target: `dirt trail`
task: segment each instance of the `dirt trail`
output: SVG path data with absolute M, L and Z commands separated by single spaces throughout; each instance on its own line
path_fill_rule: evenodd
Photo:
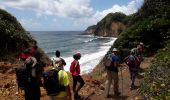
M 139 100 L 143 99 L 139 96 L 138 91 L 138 89 L 142 81 L 143 77 L 142 77 L 144 73 L 144 71 L 148 68 L 150 64 L 152 59 L 154 58 L 150 57 L 149 58 L 145 58 L 143 62 L 142 61 L 140 68 L 141 66 L 142 71 L 136 80 L 135 85 L 137 86 L 136 89 L 132 90 L 130 90 L 130 84 L 131 82 L 128 69 L 126 65 L 124 65 L 122 72 L 123 79 L 121 76 L 121 72 L 119 72 L 119 89 L 121 93 L 121 95 L 119 96 L 115 96 L 113 92 L 113 91 L 110 92 L 111 96 L 111 98 L 105 98 L 105 91 L 103 90 L 104 91 L 100 90 L 101 91 L 97 94 L 98 93 L 95 93 L 87 99 L 90 100 Z M 106 83 L 102 84 L 105 86 Z M 111 90 L 113 90 L 112 88 L 114 87 L 112 87 Z M 123 82 L 123 87 L 122 85 Z
M 130 82 L 129 74 L 128 70 L 126 65 L 125 65 L 126 67 L 123 67 L 123 71 L 122 72 L 123 80 L 121 77 L 121 73 L 119 73 L 119 82 L 120 92 L 124 94 L 123 95 L 116 97 L 113 92 L 111 92 L 112 98 L 106 98 L 104 97 L 105 91 L 104 92 L 105 83 L 103 83 L 106 78 L 106 74 L 103 74 L 102 77 L 96 78 L 92 77 L 94 76 L 87 75 L 83 75 L 83 77 L 85 81 L 86 84 L 85 85 L 81 90 L 79 94 L 87 99 L 81 99 L 84 100 L 140 100 L 140 96 L 138 96 L 137 91 L 137 89 L 136 89 L 132 91 L 129 89 L 131 80 Z M 7 73 L 0 73 L 0 100 L 24 100 L 24 95 L 23 91 L 19 91 L 19 93 L 18 94 L 18 89 L 16 83 L 16 78 L 14 72 L 8 73 L 10 72 L 5 72 Z M 151 58 L 145 58 L 143 62 L 141 64 L 141 68 L 145 70 L 146 69 L 147 69 L 150 63 L 153 58 L 149 57 Z M 46 95 L 46 94 L 45 90 L 41 87 L 41 100 L 48 100 L 48 98 Z M 142 80 L 141 78 L 136 80 L 136 85 L 139 86 Z M 122 81 L 123 83 L 123 92 L 122 91 Z

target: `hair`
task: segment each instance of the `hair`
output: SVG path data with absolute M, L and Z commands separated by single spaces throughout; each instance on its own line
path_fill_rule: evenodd
M 73 57 L 75 60 L 78 60 L 82 57 L 80 55 L 74 54 Z
M 38 46 L 36 45 L 32 47 L 36 50 L 38 49 Z
M 60 51 L 58 50 L 57 49 L 55 53 L 56 57 L 60 57 Z

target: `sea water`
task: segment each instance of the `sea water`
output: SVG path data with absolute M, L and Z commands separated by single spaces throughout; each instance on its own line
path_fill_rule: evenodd
M 107 37 L 103 37 L 88 35 L 81 35 L 82 32 L 80 31 L 33 31 L 35 32 L 30 32 L 34 39 L 37 40 L 38 44 L 38 46 L 42 48 L 48 56 L 52 59 L 55 57 L 55 51 L 58 50 L 61 52 L 61 57 L 65 59 L 66 63 L 66 66 L 63 68 L 67 71 L 69 71 L 69 69 L 70 65 L 73 60 L 73 56 L 76 52 L 80 52 L 82 55 L 81 59 L 79 61 L 81 69 L 81 73 L 89 73 L 97 65 L 107 52 L 116 39 L 116 38 Z

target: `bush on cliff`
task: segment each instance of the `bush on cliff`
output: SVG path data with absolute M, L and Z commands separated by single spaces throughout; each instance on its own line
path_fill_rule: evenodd
M 135 14 L 133 14 L 133 15 L 129 22 L 130 22 L 128 27 L 124 30 L 116 41 L 113 47 L 117 47 L 120 51 L 120 54 L 123 59 L 128 53 L 133 46 L 133 45 L 130 44 L 136 43 L 143 42 L 145 46 L 146 50 L 146 54 L 151 53 L 156 53 L 155 57 L 149 69 L 146 73 L 144 79 L 140 88 L 140 93 L 145 97 L 150 100 L 169 100 L 170 98 L 170 46 L 170 1 L 168 0 L 145 0 L 143 5 L 141 9 Z
M 0 61 L 3 60 L 16 60 L 16 57 L 18 60 L 18 57 L 19 53 L 23 51 L 24 49 L 28 48 L 37 44 L 35 40 L 31 37 L 30 33 L 24 30 L 24 29 L 14 16 L 13 16 L 4 10 L 0 9 Z M 46 57 L 43 51 L 39 48 L 38 51 L 39 49 L 40 54 L 42 54 L 44 60 L 45 58 L 46 62 L 48 59 L 47 55 Z
M 169 29 L 170 24 L 170 2 L 166 0 L 165 1 L 157 0 L 145 0 L 144 4 L 140 10 L 135 14 L 134 14 L 129 22 L 130 22 L 130 24 L 128 28 L 124 30 L 116 41 L 114 46 L 118 48 L 119 49 L 121 54 L 123 57 L 127 55 L 123 55 L 126 54 L 128 54 L 127 49 L 128 49 L 128 51 L 134 46 L 129 44 L 143 42 L 145 45 L 146 49 L 147 53 L 152 52 L 156 52 L 159 48 L 163 48 L 165 45 L 164 46 L 164 41 L 166 41 L 170 39 L 170 27 Z M 152 10 L 154 12 L 156 12 L 158 9 L 157 3 L 160 5 L 163 10 L 160 9 L 159 13 L 154 13 L 152 14 L 148 13 Z M 149 6 L 149 4 L 155 4 L 155 6 L 150 6 L 154 8 L 150 9 L 152 8 L 144 8 L 146 5 Z M 165 3 L 165 2 L 169 4 L 168 7 Z M 144 17 L 140 16 L 143 15 Z M 166 9 L 163 8 L 166 7 Z M 163 5 L 165 4 L 165 6 Z M 126 51 L 127 53 L 125 53 Z

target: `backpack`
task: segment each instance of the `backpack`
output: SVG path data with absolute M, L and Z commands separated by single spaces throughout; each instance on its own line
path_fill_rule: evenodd
M 133 66 L 134 67 L 138 66 L 140 62 L 139 63 L 139 59 L 135 56 L 133 55 L 129 55 L 127 61 L 127 65 L 129 66 Z
M 26 88 L 29 84 L 31 80 L 31 67 L 25 64 L 23 66 L 22 64 L 19 68 L 15 68 L 16 74 L 16 78 L 18 87 L 21 89 L 22 89 Z
M 109 53 L 106 57 L 105 61 L 104 62 L 104 66 L 107 68 L 112 66 L 112 55 L 110 54 Z
M 44 85 L 45 90 L 46 88 L 47 95 L 53 96 L 57 95 L 60 91 L 65 91 L 65 87 L 61 85 L 60 84 L 58 77 L 58 74 L 59 70 L 53 69 L 51 70 L 50 70 L 46 72 L 43 73 Z

